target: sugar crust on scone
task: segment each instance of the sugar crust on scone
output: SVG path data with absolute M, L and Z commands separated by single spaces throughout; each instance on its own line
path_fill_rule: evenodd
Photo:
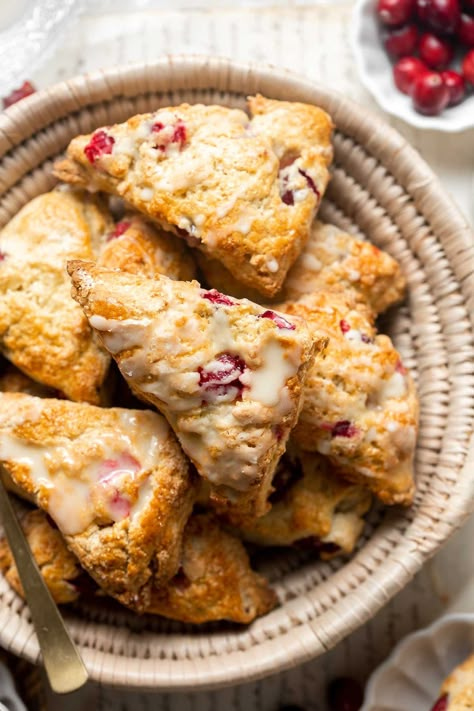
M 341 291 L 353 293 L 355 298 L 370 309 L 375 314 L 381 313 L 404 298 L 405 282 L 398 263 L 390 255 L 369 242 L 358 239 L 334 226 L 315 220 L 312 225 L 308 242 L 289 271 L 282 288 L 273 298 L 272 302 L 291 301 L 297 300 L 306 294 L 321 290 Z M 238 280 L 215 259 L 209 259 L 207 255 L 200 253 L 197 257 L 198 266 L 208 286 L 215 288 L 237 298 L 248 298 L 261 303 L 262 298 L 257 291 L 245 285 Z
M 307 241 L 311 224 L 329 180 L 328 167 L 332 159 L 332 123 L 328 115 L 318 107 L 294 102 L 273 101 L 258 96 L 249 99 L 250 118 L 245 112 L 220 106 L 188 105 L 158 109 L 155 113 L 134 116 L 124 123 L 96 130 L 93 134 L 76 137 L 69 145 L 66 159 L 56 164 L 54 173 L 66 182 L 102 190 L 122 197 L 135 209 L 175 232 L 225 265 L 238 279 L 270 296 L 281 288 L 287 272 Z
M 155 412 L 104 408 L 61 400 L 43 399 L 17 393 L 0 393 L 0 462 L 14 483 L 50 515 L 64 535 L 68 546 L 83 566 L 105 591 L 125 604 L 132 602 L 139 608 L 147 604 L 152 583 L 168 581 L 178 570 L 183 528 L 192 510 L 195 494 L 188 463 L 165 419 Z
M 51 192 L 37 197 L 22 208 L 0 233 L 0 348 L 6 357 L 29 376 L 43 384 L 61 391 L 70 399 L 98 404 L 100 400 L 99 390 L 106 373 L 110 358 L 96 343 L 91 330 L 80 308 L 70 297 L 70 285 L 65 267 L 68 258 L 94 259 L 113 222 L 106 209 L 97 198 L 84 193 L 69 190 Z
M 279 308 L 286 313 L 304 318 L 314 336 L 328 338 L 328 345 L 322 356 L 314 359 L 307 375 L 304 388 L 304 402 L 298 422 L 292 434 L 295 443 L 304 450 L 315 451 L 327 456 L 344 470 L 345 476 L 356 482 L 362 482 L 385 503 L 410 505 L 414 492 L 413 465 L 418 423 L 418 401 L 413 381 L 388 336 L 376 334 L 371 313 L 361 307 L 351 295 L 333 292 L 318 292 L 304 297 L 300 301 L 280 304 Z
M 194 279 L 196 275 L 196 268 L 191 254 L 184 241 L 152 224 L 142 216 L 135 213 L 126 213 L 110 234 L 100 252 L 97 264 L 106 268 L 112 268 L 152 278 L 158 274 L 162 274 L 172 279 L 188 281 Z
M 314 348 L 322 345 L 313 341 L 302 319 L 288 320 L 247 300 L 237 301 L 217 292 L 202 290 L 197 282 L 178 282 L 162 277 L 151 280 L 133 275 L 107 270 L 82 262 L 73 262 L 68 266 L 74 284 L 73 295 L 83 307 L 91 325 L 98 331 L 105 346 L 113 356 L 133 391 L 153 404 L 165 414 L 185 451 L 201 475 L 213 484 L 213 493 L 258 515 L 265 513 L 272 475 L 300 410 L 303 378 Z
M 372 498 L 370 493 L 364 485 L 348 483 L 328 459 L 316 453 L 304 452 L 290 443 L 287 453 L 281 458 L 273 483 L 274 491 L 271 497 L 272 508 L 265 516 L 254 520 L 236 522 L 236 533 L 246 540 L 262 546 L 290 546 L 302 541 L 320 554 L 324 560 L 340 554 L 351 554 L 364 528 L 364 515 L 369 510 Z

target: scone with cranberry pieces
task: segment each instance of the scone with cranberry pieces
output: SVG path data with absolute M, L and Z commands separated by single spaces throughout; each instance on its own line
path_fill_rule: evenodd
M 444 682 L 441 689 L 440 697 L 433 707 L 432 711 L 470 711 L 474 710 L 474 653 L 454 670 Z
M 66 182 L 107 192 L 124 198 L 130 206 L 186 240 L 226 266 L 235 277 L 267 296 L 273 295 L 281 288 L 287 272 L 307 241 L 311 224 L 329 180 L 328 168 L 332 159 L 332 123 L 330 117 L 319 107 L 295 102 L 274 101 L 258 96 L 249 99 L 249 115 L 243 111 L 220 106 L 190 105 L 162 108 L 153 113 L 134 116 L 124 123 L 98 129 L 92 134 L 76 137 L 68 146 L 66 159 L 55 164 L 55 174 Z
M 214 290 L 202 290 L 197 282 L 177 282 L 162 276 L 152 280 L 134 275 L 102 269 L 92 264 L 78 261 L 68 264 L 73 284 L 73 296 L 79 303 L 107 349 L 113 356 L 133 392 L 158 408 L 167 418 L 185 451 L 201 476 L 211 483 L 213 496 L 252 515 L 262 515 L 268 508 L 267 501 L 273 475 L 301 406 L 302 385 L 312 354 L 324 344 L 311 337 L 303 320 L 284 316 L 246 300 L 238 301 Z

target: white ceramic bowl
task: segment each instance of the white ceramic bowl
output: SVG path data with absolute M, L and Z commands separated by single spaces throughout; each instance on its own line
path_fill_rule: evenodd
M 457 132 L 474 127 L 474 93 L 457 106 L 447 109 L 438 116 L 433 117 L 421 115 L 413 108 L 411 98 L 401 93 L 394 84 L 392 72 L 392 63 L 385 51 L 381 42 L 380 31 L 375 12 L 376 0 L 356 0 L 354 8 L 351 35 L 351 43 L 360 77 L 362 82 L 382 108 L 387 112 L 418 128 L 433 129 L 448 132 Z
M 361 711 L 429 711 L 439 696 L 439 690 L 442 683 L 452 670 L 474 652 L 474 614 L 465 613 L 445 616 L 426 629 L 408 636 L 395 648 L 389 659 L 375 671 L 370 680 L 366 692 L 366 699 Z

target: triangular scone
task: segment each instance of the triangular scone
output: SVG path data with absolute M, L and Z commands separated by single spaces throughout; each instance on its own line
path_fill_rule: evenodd
M 301 541 L 313 548 L 325 559 L 341 554 L 351 554 L 364 527 L 364 515 L 370 507 L 372 498 L 370 492 L 362 485 L 349 483 L 340 477 L 340 472 L 327 459 L 316 453 L 305 452 L 292 446 L 281 459 L 273 482 L 274 492 L 270 498 L 273 508 L 264 516 L 256 520 L 239 522 L 236 532 L 246 540 L 262 546 L 290 546 Z
M 265 614 L 275 606 L 277 599 L 264 578 L 251 569 L 246 551 L 241 542 L 223 529 L 211 514 L 193 514 L 185 526 L 179 572 L 169 582 L 152 588 L 149 601 L 145 609 L 139 608 L 139 612 L 156 614 L 183 622 L 202 623 L 218 620 L 227 620 L 240 623 L 249 623 L 257 616 Z M 84 588 L 89 594 L 94 592 L 93 583 L 82 572 L 75 557 L 68 549 L 60 532 L 51 525 L 43 511 L 33 510 L 22 516 L 21 523 L 43 576 L 56 602 L 61 603 L 74 602 L 81 594 Z M 0 570 L 14 590 L 23 597 L 23 592 L 9 547 L 4 538 L 0 538 Z M 135 601 L 131 600 L 128 607 L 136 609 Z
M 71 400 L 99 403 L 99 389 L 105 376 L 110 358 L 96 343 L 91 330 L 80 308 L 70 297 L 70 283 L 66 270 L 66 261 L 71 258 L 94 259 L 107 235 L 113 228 L 113 221 L 98 199 L 83 192 L 56 191 L 39 196 L 23 207 L 0 233 L 0 348 L 6 357 L 33 379 L 61 391 Z
M 69 548 L 78 558 L 81 564 L 105 591 L 125 604 L 132 602 L 139 609 L 148 604 L 151 585 L 164 583 L 176 573 L 179 565 L 183 529 L 193 507 L 194 491 L 188 463 L 165 419 L 155 412 L 99 408 L 87 404 L 37 398 L 17 393 L 0 393 L 0 462 L 12 481 L 50 515 L 64 535 Z
M 153 114 L 136 115 L 125 123 L 98 129 L 92 134 L 76 137 L 68 146 L 67 159 L 55 165 L 55 174 L 67 182 L 102 190 L 123 197 L 132 207 L 173 231 L 221 262 L 241 281 L 267 295 L 275 294 L 281 287 L 287 272 L 308 239 L 310 226 L 329 179 L 328 167 L 332 158 L 331 134 L 333 126 L 328 115 L 318 107 L 297 103 L 271 101 L 258 96 L 250 101 L 250 109 L 258 114 L 252 119 L 243 111 L 220 106 L 188 105 L 159 109 Z
M 164 413 L 177 435 L 184 450 L 203 477 L 212 483 L 214 496 L 219 494 L 250 514 L 261 515 L 265 512 L 272 476 L 300 409 L 303 380 L 314 346 L 305 324 L 301 319 L 286 319 L 247 300 L 237 301 L 218 292 L 202 290 L 197 282 L 177 282 L 161 276 L 151 280 L 118 271 L 106 270 L 84 262 L 70 262 L 69 269 L 73 283 L 73 296 L 82 305 L 91 325 L 99 332 L 104 345 L 114 357 L 132 390 Z
M 296 444 L 305 450 L 318 452 L 329 457 L 353 481 L 363 483 L 387 504 L 411 504 L 414 492 L 413 463 L 417 434 L 418 402 L 414 384 L 388 336 L 376 334 L 370 312 L 364 310 L 350 294 L 317 292 L 293 303 L 280 304 L 279 308 L 290 315 L 304 317 L 315 338 L 327 337 L 329 342 L 322 358 L 313 360 L 305 382 L 303 408 L 292 436 Z
M 379 314 L 403 298 L 405 282 L 397 262 L 388 254 L 369 242 L 358 239 L 332 225 L 315 221 L 312 226 L 309 239 L 300 255 L 289 271 L 282 289 L 272 301 L 296 300 L 305 294 L 320 290 L 333 290 L 351 292 L 363 304 L 367 305 L 374 314 Z M 241 283 L 216 260 L 210 259 L 204 254 L 198 254 L 197 260 L 200 271 L 209 287 L 224 290 L 230 295 L 239 298 L 249 298 L 261 303 L 262 299 L 257 292 Z
M 196 275 L 196 270 L 194 262 L 184 241 L 179 239 L 155 226 L 140 215 L 130 213 L 125 215 L 108 236 L 97 261 L 98 265 L 108 268 L 112 268 L 153 278 L 159 273 L 173 279 L 187 281 L 194 279 Z

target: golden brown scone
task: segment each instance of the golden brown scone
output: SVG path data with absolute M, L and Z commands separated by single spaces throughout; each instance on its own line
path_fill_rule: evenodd
M 6 360 L 2 364 L 0 372 L 0 392 L 19 392 L 39 397 L 47 397 L 60 398 L 61 394 L 57 391 L 33 380 Z
M 108 236 L 97 261 L 98 265 L 107 268 L 113 268 L 151 278 L 160 273 L 173 279 L 187 281 L 194 279 L 196 275 L 196 268 L 189 250 L 184 242 L 169 232 L 165 232 L 152 224 L 140 215 L 128 213 L 116 224 L 114 229 Z
M 168 419 L 185 451 L 203 477 L 211 482 L 214 495 L 253 515 L 261 515 L 267 510 L 267 500 L 273 474 L 300 409 L 303 381 L 309 361 L 315 347 L 304 322 L 298 318 L 290 320 L 245 300 L 240 302 L 215 291 L 202 290 L 197 282 L 177 282 L 162 276 L 151 280 L 134 275 L 102 269 L 92 264 L 78 261 L 69 263 L 74 298 L 82 305 L 92 327 L 96 329 L 135 394 L 156 406 Z
M 40 571 L 56 603 L 64 604 L 76 601 L 80 595 L 80 589 L 73 583 L 84 574 L 76 557 L 69 551 L 59 530 L 53 527 L 42 510 L 25 510 L 20 513 L 20 522 Z M 24 594 L 16 566 L 8 544 L 3 534 L 0 538 L 0 571 L 14 590 L 24 599 Z
M 333 292 L 317 292 L 292 303 L 280 304 L 279 308 L 290 315 L 305 318 L 314 336 L 318 338 L 328 337 L 329 342 L 323 356 L 314 359 L 305 382 L 303 407 L 292 437 L 297 445 L 306 451 L 316 451 L 330 458 L 352 481 L 364 483 L 386 504 L 411 504 L 414 495 L 413 462 L 416 443 L 418 414 L 418 402 L 414 384 L 389 337 L 376 334 L 371 313 L 364 310 L 352 295 Z
M 246 540 L 262 546 L 290 546 L 301 541 L 313 546 L 324 560 L 339 554 L 351 554 L 364 527 L 364 515 L 370 507 L 372 497 L 368 490 L 361 485 L 348 483 L 341 478 L 340 473 L 327 459 L 316 453 L 305 452 L 291 445 L 280 461 L 273 483 L 275 490 L 271 497 L 272 508 L 266 515 L 258 519 L 239 522 L 235 532 Z
M 474 710 L 474 653 L 454 670 L 444 682 L 441 688 L 438 704 L 433 707 L 433 711 L 465 711 L 470 711 Z
M 185 622 L 202 623 L 217 620 L 228 620 L 240 623 L 248 623 L 257 617 L 270 611 L 277 603 L 276 596 L 262 576 L 252 571 L 247 554 L 243 545 L 236 537 L 224 531 L 212 514 L 194 514 L 189 521 L 185 530 L 181 567 L 177 575 L 164 587 L 154 589 L 150 605 L 147 612 L 160 615 Z
M 374 314 L 379 314 L 403 298 L 405 283 L 398 264 L 390 255 L 368 242 L 360 240 L 332 225 L 316 221 L 312 225 L 309 240 L 298 258 L 289 271 L 282 289 L 272 301 L 294 301 L 306 294 L 319 290 L 353 292 L 358 301 L 368 306 Z M 210 259 L 204 254 L 198 254 L 197 260 L 200 271 L 209 287 L 218 289 L 238 298 L 247 298 L 259 302 L 263 301 L 256 291 L 244 285 L 230 274 L 217 260 Z
M 92 134 L 76 137 L 68 146 L 67 159 L 55 164 L 55 174 L 66 182 L 102 190 L 122 197 L 134 208 L 220 261 L 242 282 L 259 290 L 266 295 L 272 295 L 280 289 L 287 272 L 308 239 L 310 226 L 326 188 L 329 177 L 328 167 L 332 159 L 331 133 L 332 123 L 328 115 L 317 107 L 304 104 L 266 100 L 259 95 L 248 100 L 252 118 L 242 111 L 221 106 L 187 105 L 160 109 L 152 114 L 136 115 L 125 123 L 99 129 Z
M 114 225 L 108 213 L 97 199 L 81 192 L 59 190 L 39 196 L 24 206 L 0 233 L 0 348 L 6 357 L 29 376 L 43 384 L 61 391 L 70 399 L 98 404 L 100 386 L 105 376 L 110 358 L 96 343 L 82 311 L 70 296 L 70 285 L 65 267 L 68 258 L 94 259 L 100 245 Z
M 82 403 L 37 398 L 17 393 L 0 393 L 0 462 L 14 483 L 50 515 L 64 535 L 69 548 L 78 558 L 81 564 L 105 591 L 125 604 L 132 602 L 139 609 L 148 603 L 151 586 L 168 580 L 178 571 L 182 533 L 194 501 L 194 490 L 188 464 L 164 418 L 155 412 L 99 408 Z

